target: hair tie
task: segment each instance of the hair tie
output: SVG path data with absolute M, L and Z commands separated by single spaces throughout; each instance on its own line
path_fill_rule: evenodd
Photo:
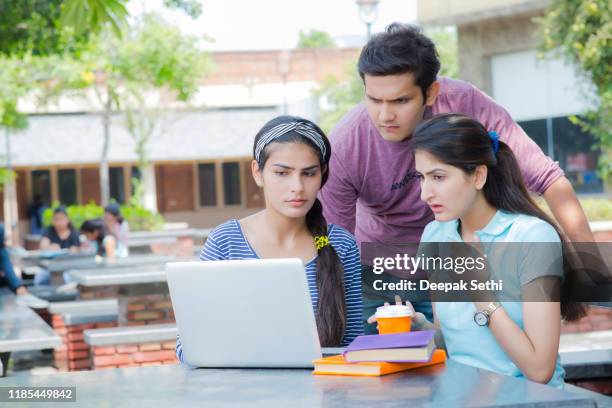
M 327 235 L 323 235 L 321 236 L 315 236 L 314 238 L 316 246 L 318 251 L 327 246 L 330 244 L 329 239 Z
M 499 149 L 499 137 L 496 131 L 489 131 L 488 133 L 493 143 L 493 150 L 496 155 Z
M 278 138 L 292 131 L 304 136 L 315 144 L 321 153 L 322 157 L 325 158 L 327 154 L 327 149 L 324 141 L 324 137 L 311 123 L 302 121 L 295 121 L 293 122 L 280 124 L 274 127 L 267 132 L 259 139 L 255 148 L 255 159 L 259 164 L 261 154 L 266 146 Z

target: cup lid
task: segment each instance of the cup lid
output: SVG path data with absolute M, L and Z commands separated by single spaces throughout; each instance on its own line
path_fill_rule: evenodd
M 404 317 L 411 317 L 414 315 L 414 311 L 409 306 L 401 305 L 389 305 L 387 306 L 382 306 L 377 308 L 375 316 L 377 318 Z

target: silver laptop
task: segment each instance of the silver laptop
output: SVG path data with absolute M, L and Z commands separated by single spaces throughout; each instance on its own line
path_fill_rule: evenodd
M 185 362 L 200 367 L 313 367 L 313 360 L 321 358 L 321 350 L 304 265 L 300 259 L 268 259 L 264 260 L 242 260 L 195 262 L 173 262 L 166 265 L 167 278 Z

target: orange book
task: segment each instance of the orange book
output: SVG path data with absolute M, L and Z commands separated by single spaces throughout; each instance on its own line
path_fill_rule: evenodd
M 342 355 L 338 355 L 322 358 L 314 361 L 314 369 L 313 374 L 322 375 L 343 375 L 366 376 L 380 376 L 398 372 L 443 363 L 447 360 L 444 350 L 435 350 L 429 362 L 411 363 L 366 362 L 354 363 L 347 362 Z

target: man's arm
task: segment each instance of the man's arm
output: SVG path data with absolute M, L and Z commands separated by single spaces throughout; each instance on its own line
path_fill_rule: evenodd
M 350 180 L 350 174 L 342 163 L 342 159 L 339 153 L 332 153 L 329 165 L 329 177 L 326 183 L 319 193 L 319 197 L 323 206 L 323 212 L 327 222 L 339 225 L 354 235 L 356 222 L 356 204 L 358 197 L 358 192 Z
M 586 216 L 570 182 L 566 177 L 562 176 L 550 185 L 542 195 L 553 213 L 555 218 L 571 242 L 594 242 L 594 237 L 591 230 Z
M 553 213 L 554 217 L 571 242 L 593 242 L 593 235 L 591 231 L 585 214 L 570 183 L 557 163 L 550 159 L 511 117 L 509 113 L 492 99 L 474 87 L 473 102 L 474 116 L 482 122 L 488 130 L 496 130 L 501 138 L 512 150 L 516 157 L 527 187 L 532 191 L 542 195 Z

